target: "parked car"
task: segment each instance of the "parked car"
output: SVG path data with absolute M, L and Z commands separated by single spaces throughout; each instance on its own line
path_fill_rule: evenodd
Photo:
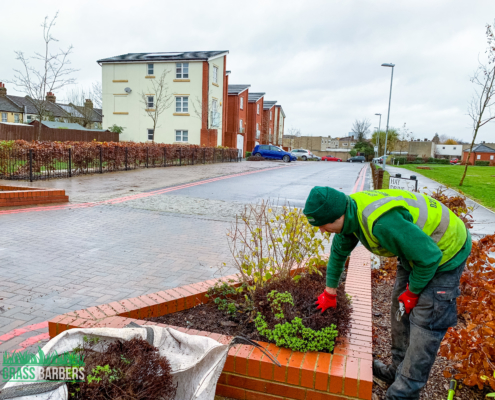
M 314 157 L 316 161 L 320 161 L 323 159 L 320 157 L 315 155 Z
M 340 158 L 329 155 L 322 157 L 322 161 L 327 161 L 342 162 L 342 159 Z
M 450 160 L 450 164 L 453 165 L 457 164 L 459 162 L 458 158 L 455 158 Z
M 317 159 L 317 157 L 311 153 L 311 151 L 304 149 L 295 149 L 291 151 L 291 154 L 297 157 L 297 159 L 302 159 L 300 160 L 306 161 L 309 159 Z
M 373 158 L 372 162 L 378 164 L 383 164 L 383 162 L 384 156 L 380 156 L 382 157 Z
M 286 162 L 296 161 L 297 159 L 295 156 L 288 152 L 283 150 L 277 146 L 269 145 L 256 145 L 253 150 L 252 154 L 256 156 L 261 156 L 267 159 L 275 159 L 282 160 Z
M 363 156 L 354 156 L 356 157 L 352 157 L 347 160 L 347 162 L 359 162 L 364 163 L 365 161 L 365 157 Z

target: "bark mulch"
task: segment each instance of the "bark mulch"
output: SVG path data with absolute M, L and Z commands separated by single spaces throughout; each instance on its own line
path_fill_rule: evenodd
M 373 317 L 373 356 L 385 363 L 391 363 L 391 317 L 390 313 L 391 303 L 391 296 L 395 279 L 386 280 L 374 281 L 372 285 Z M 428 399 L 443 400 L 447 398 L 448 389 L 450 380 L 443 376 L 443 371 L 448 368 L 453 367 L 458 361 L 450 361 L 438 355 L 432 368 L 429 379 L 420 396 L 421 400 Z M 461 384 L 460 387 L 458 381 L 458 388 L 454 397 L 455 400 L 480 400 L 484 399 L 483 394 L 476 388 L 470 388 Z M 388 385 L 384 384 L 380 385 L 375 381 L 373 388 L 373 400 L 384 399 Z
M 281 321 L 274 319 L 270 304 L 267 300 L 267 294 L 274 289 L 282 293 L 287 291 L 293 295 L 294 307 L 284 304 L 284 314 L 289 321 L 296 317 L 301 317 L 305 326 L 317 330 L 335 324 L 339 332 L 338 340 L 347 336 L 350 326 L 350 316 L 352 308 L 352 301 L 346 297 L 343 284 L 339 286 L 337 299 L 338 305 L 337 309 L 329 309 L 322 315 L 319 311 L 315 312 L 315 301 L 325 288 L 325 270 L 322 270 L 322 275 L 314 274 L 304 274 L 297 283 L 293 279 L 277 280 L 269 283 L 262 289 L 254 294 L 254 310 L 261 312 L 264 316 L 270 328 Z M 256 341 L 268 341 L 265 337 L 260 336 L 253 320 L 257 312 L 242 312 L 243 306 L 238 307 L 241 311 L 233 317 L 219 310 L 213 301 L 184 311 L 147 319 L 151 321 L 176 326 L 217 333 L 230 336 L 243 336 Z M 244 293 L 233 300 L 240 305 L 244 299 Z

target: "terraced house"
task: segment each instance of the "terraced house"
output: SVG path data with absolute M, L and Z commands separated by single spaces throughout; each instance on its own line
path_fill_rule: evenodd
M 199 51 L 189 52 L 131 53 L 98 60 L 102 68 L 103 114 L 103 123 L 105 127 L 115 124 L 126 128 L 121 135 L 121 140 L 138 142 L 151 141 L 166 143 L 183 143 L 201 145 L 222 145 L 226 128 L 227 75 L 226 70 L 226 62 L 228 51 Z M 156 90 L 162 76 L 165 84 L 162 90 Z M 159 113 L 155 127 L 151 116 Z
M 226 139 L 224 143 L 225 146 L 236 148 L 238 148 L 243 155 L 245 150 L 250 151 L 247 147 L 247 129 L 249 125 L 248 118 L 248 107 L 249 89 L 250 85 L 244 84 L 238 84 L 234 85 L 228 84 L 228 98 L 227 121 L 227 132 L 225 136 Z

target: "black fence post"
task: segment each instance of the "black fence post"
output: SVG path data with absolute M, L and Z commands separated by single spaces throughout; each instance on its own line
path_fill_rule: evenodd
M 100 162 L 100 174 L 102 174 L 103 173 L 102 168 L 102 147 L 99 148 L 100 152 L 99 156 Z
M 179 151 L 179 155 L 180 167 L 182 164 L 182 149 L 180 146 Z
M 72 177 L 72 153 L 71 148 L 68 149 L 69 153 L 68 166 L 68 171 L 69 177 Z
M 125 151 L 125 169 L 127 172 L 128 158 L 128 149 L 126 146 Z
M 146 163 L 146 168 L 148 168 L 149 164 L 149 147 L 147 147 Z
M 207 163 L 206 162 L 206 148 L 204 148 L 204 150 L 203 154 L 204 152 L 203 157 L 203 164 Z
M 29 151 L 29 178 L 31 183 L 33 181 L 32 166 L 33 155 L 33 151 L 31 148 Z

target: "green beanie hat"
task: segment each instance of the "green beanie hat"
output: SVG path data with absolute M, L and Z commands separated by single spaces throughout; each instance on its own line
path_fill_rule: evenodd
M 330 187 L 324 187 L 316 186 L 311 191 L 307 199 L 303 212 L 311 225 L 319 227 L 328 223 L 332 223 L 343 215 L 345 214 L 347 203 L 347 196 L 343 193 Z

